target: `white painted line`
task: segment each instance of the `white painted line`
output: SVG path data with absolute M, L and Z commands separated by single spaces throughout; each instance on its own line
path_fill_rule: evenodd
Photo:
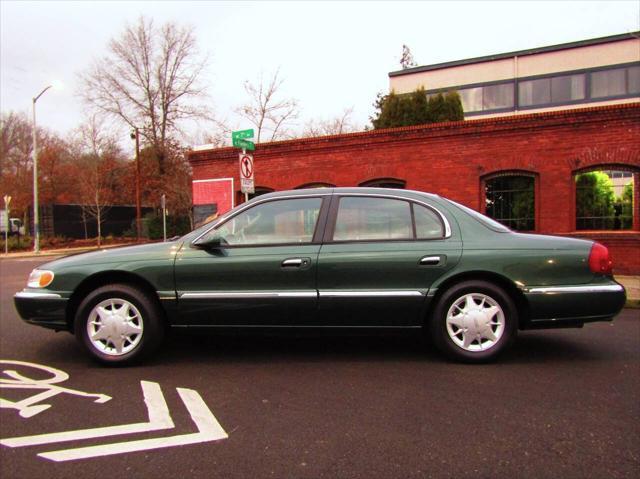
M 41 457 L 58 462 L 90 458 L 118 454 L 162 448 L 187 445 L 224 439 L 229 437 L 197 392 L 189 389 L 177 388 L 178 392 L 198 429 L 197 433 L 150 439 L 115 443 L 71 449 L 48 452 L 37 454 Z
M 126 434 L 132 434 L 173 428 L 174 424 L 170 416 L 169 410 L 159 384 L 153 382 L 141 381 L 144 398 L 148 412 L 149 422 L 122 425 L 44 434 L 4 439 L 0 439 L 0 444 L 11 447 L 19 447 L 95 438 Z

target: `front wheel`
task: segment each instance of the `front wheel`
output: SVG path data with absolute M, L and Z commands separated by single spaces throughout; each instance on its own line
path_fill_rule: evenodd
M 430 332 L 436 346 L 443 352 L 454 359 L 466 362 L 483 362 L 493 359 L 512 343 L 517 334 L 518 314 L 512 299 L 503 289 L 491 283 L 483 281 L 465 281 L 448 289 L 439 300 L 430 321 Z
M 103 363 L 113 365 L 127 364 L 138 360 L 152 352 L 160 344 L 163 334 L 160 309 L 156 302 L 142 291 L 132 286 L 124 284 L 111 284 L 99 288 L 89 294 L 79 306 L 75 319 L 75 333 L 77 338 L 94 358 Z

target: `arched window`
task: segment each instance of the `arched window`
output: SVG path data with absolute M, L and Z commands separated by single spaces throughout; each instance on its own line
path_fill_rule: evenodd
M 249 200 L 262 195 L 276 191 L 272 188 L 260 186 L 254 186 L 254 193 L 249 193 L 247 196 Z M 238 190 L 236 193 L 236 204 L 244 203 L 245 199 L 245 194 Z
M 357 186 L 364 187 L 387 188 L 404 189 L 406 186 L 406 181 L 401 179 L 393 178 L 377 178 L 375 179 L 369 180 L 361 183 Z
M 256 186 L 254 189 L 254 193 L 249 193 L 248 197 L 251 199 L 264 194 L 270 193 L 275 191 L 274 189 L 267 187 L 260 186 Z
M 301 189 L 320 188 L 333 188 L 336 186 L 333 184 L 322 182 L 312 182 L 310 183 L 306 183 L 302 185 L 297 186 L 293 189 Z
M 634 194 L 635 182 L 633 169 L 621 167 L 616 169 L 593 169 L 575 174 L 574 178 L 576 190 L 576 230 L 624 230 L 633 229 Z
M 523 172 L 506 172 L 491 176 L 484 180 L 485 204 L 485 214 L 515 231 L 535 231 L 535 175 Z

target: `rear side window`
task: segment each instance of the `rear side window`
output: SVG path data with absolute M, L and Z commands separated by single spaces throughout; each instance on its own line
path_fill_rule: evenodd
M 406 201 L 384 198 L 344 197 L 340 199 L 333 239 L 335 241 L 397 240 L 408 239 L 413 239 L 413 231 L 410 204 Z
M 434 211 L 424 206 L 404 200 L 378 197 L 342 197 L 339 203 L 335 227 L 332 241 L 369 241 L 392 240 L 412 240 L 439 239 L 444 238 L 444 225 L 439 215 Z
M 416 233 L 416 239 L 436 239 L 444 237 L 444 228 L 441 220 L 435 212 L 419 204 L 413 204 L 413 209 L 415 221 Z

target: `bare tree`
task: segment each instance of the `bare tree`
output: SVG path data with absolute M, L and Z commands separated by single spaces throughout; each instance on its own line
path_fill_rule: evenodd
M 418 66 L 414 59 L 409 47 L 403 43 L 402 50 L 402 55 L 400 60 L 400 64 L 403 70 Z
M 359 129 L 351 120 L 351 116 L 353 113 L 353 107 L 344 110 L 341 115 L 335 117 L 327 120 L 312 120 L 306 122 L 302 133 L 302 137 L 315 137 L 340 134 L 356 131 Z
M 269 142 L 282 138 L 286 135 L 286 126 L 292 121 L 299 117 L 298 101 L 293 98 L 279 98 L 278 95 L 284 80 L 279 79 L 279 70 L 277 70 L 271 79 L 265 83 L 262 73 L 257 85 L 246 80 L 244 86 L 249 98 L 246 104 L 236 109 L 237 113 L 251 122 L 257 129 L 256 142 L 260 142 L 264 132 L 270 135 Z
M 86 103 L 96 111 L 118 120 L 132 128 L 137 127 L 147 143 L 155 148 L 160 170 L 164 169 L 165 150 L 172 135 L 181 133 L 180 124 L 186 120 L 209 117 L 208 111 L 200 105 L 206 94 L 205 88 L 199 85 L 198 80 L 208 61 L 198 54 L 193 27 L 182 27 L 172 22 L 166 23 L 159 28 L 155 27 L 151 19 L 140 17 L 136 25 L 127 25 L 120 36 L 110 41 L 107 55 L 96 61 L 90 69 L 82 75 L 82 86 L 81 95 Z
M 73 141 L 73 154 L 78 170 L 79 191 L 82 204 L 83 218 L 89 217 L 95 219 L 97 226 L 97 236 L 98 246 L 101 246 L 102 228 L 105 214 L 113 203 L 115 195 L 118 194 L 116 184 L 118 177 L 118 171 L 125 168 L 118 168 L 121 158 L 121 154 L 115 138 L 105 133 L 105 128 L 102 122 L 94 115 L 76 131 Z

